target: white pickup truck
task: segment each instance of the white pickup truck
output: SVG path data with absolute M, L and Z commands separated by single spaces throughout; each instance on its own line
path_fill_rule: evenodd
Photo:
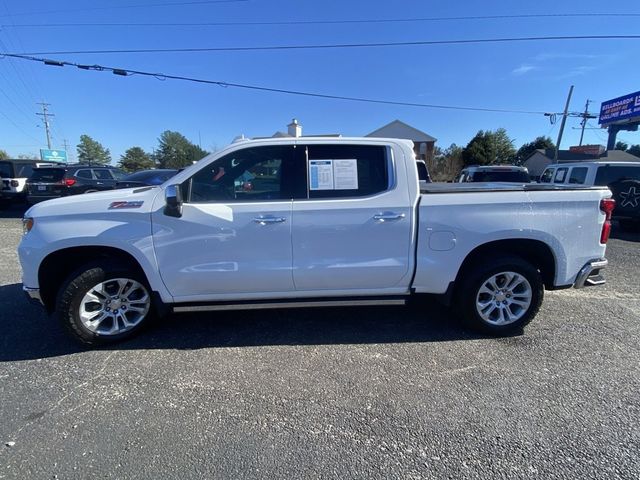
M 604 284 L 600 271 L 608 264 L 604 257 L 614 202 L 607 187 L 561 186 L 530 184 L 431 184 L 419 181 L 412 141 L 392 139 L 306 137 L 262 140 L 243 140 L 197 162 L 161 186 L 111 191 L 45 201 L 28 210 L 23 221 L 25 233 L 19 248 L 25 292 L 57 316 L 75 338 L 89 345 L 120 340 L 138 331 L 152 316 L 165 313 L 240 309 L 389 304 L 403 304 L 413 295 L 434 294 L 449 303 L 468 326 L 499 335 L 519 330 L 533 319 L 541 304 L 544 290 Z

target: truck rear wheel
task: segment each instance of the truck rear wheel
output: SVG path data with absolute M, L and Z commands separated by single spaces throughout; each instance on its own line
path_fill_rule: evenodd
M 106 261 L 88 265 L 72 274 L 63 285 L 58 294 L 56 304 L 56 315 L 63 325 L 77 341 L 87 345 L 97 345 L 116 342 L 134 335 L 147 323 L 152 314 L 150 289 L 145 278 L 125 267 L 109 265 Z
M 484 260 L 463 272 L 463 279 L 457 290 L 456 312 L 467 327 L 494 335 L 506 335 L 521 331 L 536 315 L 542 303 L 544 288 L 542 277 L 535 267 L 521 257 L 505 255 Z

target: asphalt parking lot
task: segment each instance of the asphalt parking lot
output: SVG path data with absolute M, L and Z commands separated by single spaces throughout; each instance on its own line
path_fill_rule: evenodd
M 177 316 L 160 322 L 140 337 L 108 349 L 85 351 L 68 339 L 59 327 L 23 298 L 15 249 L 21 236 L 20 210 L 0 211 L 0 478 L 506 478 L 636 478 L 640 477 L 640 236 L 615 233 L 608 250 L 607 284 L 603 288 L 548 292 L 541 312 L 523 335 L 504 339 L 485 338 L 462 331 L 436 303 L 405 307 L 239 312 Z

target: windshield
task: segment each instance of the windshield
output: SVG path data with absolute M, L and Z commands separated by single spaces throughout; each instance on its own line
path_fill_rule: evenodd
M 530 183 L 530 179 L 527 173 L 523 171 L 478 171 L 473 174 L 473 182 L 507 182 L 526 183 Z
M 55 168 L 39 168 L 34 170 L 29 180 L 31 182 L 58 182 L 62 180 L 65 173 L 65 169 Z

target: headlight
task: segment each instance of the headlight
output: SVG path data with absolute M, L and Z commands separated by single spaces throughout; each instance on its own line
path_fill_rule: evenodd
M 31 231 L 34 225 L 34 219 L 31 217 L 26 217 L 22 219 L 23 231 L 23 233 L 26 234 Z

